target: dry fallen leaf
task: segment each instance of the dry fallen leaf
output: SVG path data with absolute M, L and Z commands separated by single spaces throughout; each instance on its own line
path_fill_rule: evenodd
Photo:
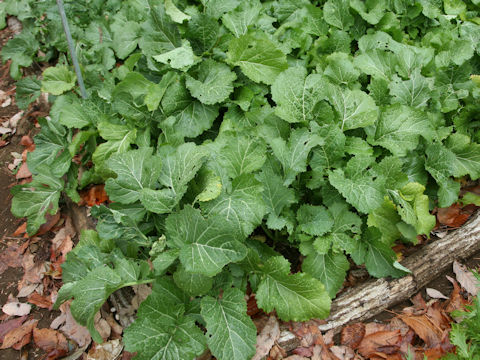
M 455 274 L 457 280 L 462 287 L 472 295 L 476 296 L 478 292 L 478 288 L 480 285 L 479 281 L 475 278 L 474 274 L 463 265 L 456 261 L 454 261 L 453 266 L 453 271 Z
M 435 289 L 431 288 L 426 288 L 426 292 L 428 296 L 434 299 L 448 299 L 448 297 L 444 295 L 439 291 Z
M 358 352 L 363 356 L 367 358 L 374 354 L 383 351 L 379 351 L 379 348 L 383 348 L 386 346 L 398 346 L 401 340 L 401 336 L 400 331 L 396 330 L 397 331 L 381 331 L 373 333 L 364 337 L 358 347 Z
M 0 324 L 0 342 L 3 342 L 5 335 L 12 330 L 17 328 L 21 326 L 25 320 L 26 320 L 27 316 L 21 316 L 23 317 L 13 319 Z
M 95 347 L 92 348 L 87 355 L 87 360 L 114 360 L 118 358 L 123 350 L 123 346 L 119 339 L 115 339 L 117 340 L 112 340 L 105 342 L 101 344 L 95 344 Z
M 30 343 L 32 331 L 36 326 L 39 320 L 33 320 L 33 319 L 26 322 L 21 326 L 10 331 L 5 335 L 3 343 L 0 349 L 4 349 L 12 347 L 17 350 L 26 345 Z
M 37 293 L 38 292 L 33 292 L 27 299 L 28 302 L 35 305 L 40 308 L 51 309 L 53 303 L 50 297 L 43 296 Z
M 437 218 L 440 223 L 447 226 L 455 228 L 459 227 L 467 221 L 471 214 L 470 212 L 463 211 L 461 204 L 454 204 L 447 208 L 439 208 L 437 212 Z
M 442 330 L 433 324 L 430 318 L 426 314 L 417 316 L 415 315 L 399 315 L 399 318 L 409 326 L 425 343 L 428 348 L 432 348 L 436 346 L 440 342 L 442 335 Z
M 51 329 L 46 328 L 42 329 L 34 328 L 33 331 L 33 336 L 35 345 L 43 350 L 48 353 L 56 349 L 58 350 L 62 350 L 66 353 L 68 353 L 68 344 L 67 340 L 63 334 L 58 331 Z
M 64 306 L 65 312 L 65 323 L 58 329 L 61 331 L 70 339 L 74 340 L 81 347 L 88 345 L 91 341 L 91 337 L 89 332 L 87 328 L 80 325 L 75 321 L 70 311 L 70 306 Z
M 26 162 L 22 163 L 17 172 L 15 176 L 16 179 L 18 180 L 28 178 L 32 176 L 32 174 L 29 170 L 29 169 Z
M 27 303 L 13 302 L 11 302 L 6 304 L 2 307 L 2 311 L 6 314 L 10 316 L 22 316 L 27 315 L 30 313 L 31 309 L 31 305 Z
M 341 334 L 341 339 L 340 343 L 353 349 L 357 348 L 362 340 L 365 334 L 365 325 L 362 323 L 355 323 L 347 326 L 342 329 Z
M 275 316 L 270 316 L 266 324 L 259 335 L 257 336 L 256 351 L 255 355 L 253 356 L 252 360 L 259 360 L 268 355 L 270 351 L 274 345 L 276 340 L 279 338 L 280 334 L 279 324 Z

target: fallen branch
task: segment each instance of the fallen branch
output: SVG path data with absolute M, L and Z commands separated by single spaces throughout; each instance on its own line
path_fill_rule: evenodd
M 462 227 L 440 239 L 428 244 L 404 260 L 401 264 L 410 269 L 411 274 L 402 278 L 388 280 L 384 278 L 371 280 L 346 290 L 333 301 L 330 316 L 325 324 L 318 326 L 321 331 L 333 330 L 336 334 L 348 323 L 364 321 L 401 302 L 410 298 L 443 272 L 450 268 L 454 260 L 466 259 L 480 250 L 480 212 L 476 212 Z M 278 344 L 288 343 L 296 336 L 284 330 Z

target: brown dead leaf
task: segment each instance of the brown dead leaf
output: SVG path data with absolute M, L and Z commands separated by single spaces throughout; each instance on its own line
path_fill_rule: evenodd
M 449 313 L 455 310 L 464 310 L 466 305 L 469 303 L 461 294 L 461 289 L 457 282 L 454 279 L 447 275 L 446 277 L 452 284 L 454 288 L 453 289 L 450 295 L 450 298 L 446 305 L 445 310 Z
M 437 212 L 437 218 L 440 224 L 455 228 L 459 227 L 465 223 L 468 219 L 472 213 L 465 212 L 460 204 L 456 203 L 447 208 L 439 208 Z
M 284 359 L 287 360 L 310 360 L 306 357 L 304 357 L 299 355 L 293 354 L 295 355 L 288 356 L 288 357 Z
M 26 231 L 27 223 L 25 222 L 18 227 L 12 235 L 12 236 L 16 237 L 21 235 L 25 233 L 26 233 Z
M 340 343 L 345 346 L 351 347 L 352 349 L 356 349 L 359 345 L 363 338 L 365 334 L 365 324 L 361 323 L 354 323 L 342 328 L 341 334 L 341 338 Z
M 117 340 L 112 340 L 105 342 L 101 344 L 97 344 L 89 351 L 87 356 L 87 360 L 115 360 L 121 353 L 123 349 L 123 345 L 119 339 L 115 339 Z
M 285 358 L 286 356 L 287 358 L 287 353 L 282 347 L 277 344 L 275 344 L 270 351 L 268 358 L 270 360 L 280 360 Z
M 256 352 L 252 359 L 253 360 L 259 360 L 268 355 L 273 346 L 280 336 L 280 332 L 279 325 L 278 321 L 275 316 L 270 316 L 266 324 L 260 333 L 257 337 Z
M 47 221 L 42 225 L 41 225 L 39 229 L 35 235 L 40 236 L 48 232 L 49 231 L 57 224 L 61 217 L 60 212 L 58 212 L 54 215 L 47 213 L 45 217 Z
M 31 284 L 36 284 L 41 282 L 44 276 L 45 267 L 43 262 L 35 262 L 35 256 L 28 251 L 24 255 L 22 260 L 22 264 L 24 271 L 24 275 L 22 281 L 22 285 Z
M 0 275 L 10 267 L 18 267 L 22 266 L 23 251 L 25 251 L 25 249 L 17 244 L 11 243 L 5 250 L 0 253 Z
M 256 315 L 261 312 L 257 305 L 256 299 L 254 294 L 251 294 L 248 299 L 247 302 L 247 315 L 251 317 Z
M 26 135 L 25 135 L 23 136 L 22 137 L 20 143 L 23 146 L 28 147 L 32 145 L 34 143 L 30 136 Z
M 23 162 L 19 168 L 15 176 L 16 179 L 18 180 L 28 178 L 32 176 L 32 175 L 28 168 L 27 163 Z
M 34 328 L 33 331 L 33 337 L 35 345 L 43 350 L 48 353 L 56 349 L 60 350 L 64 350 L 64 352 L 68 352 L 68 344 L 67 340 L 63 334 L 58 331 L 51 329 L 46 328 L 42 329 Z
M 7 303 L 2 307 L 2 311 L 6 314 L 10 316 L 24 316 L 29 314 L 31 310 L 31 305 L 26 303 L 22 303 L 15 301 L 16 302 L 11 302 Z
M 328 350 L 330 350 L 332 354 L 338 358 L 340 360 L 351 360 L 355 358 L 355 354 L 353 350 L 349 347 L 345 346 L 333 346 Z
M 21 316 L 23 317 L 13 319 L 2 323 L 0 325 L 0 342 L 3 342 L 5 335 L 12 330 L 17 328 L 21 326 L 25 320 L 26 320 L 27 316 Z
M 294 353 L 292 354 L 298 355 L 304 357 L 311 357 L 313 354 L 313 347 L 307 347 L 309 348 L 303 347 L 299 347 L 291 351 Z
M 19 327 L 14 329 L 10 331 L 5 335 L 3 343 L 0 349 L 4 349 L 12 347 L 17 350 L 30 343 L 32 332 L 36 326 L 39 320 L 33 320 L 33 319 L 26 322 Z
M 65 323 L 61 326 L 59 330 L 63 332 L 68 338 L 74 340 L 81 347 L 88 345 L 91 341 L 91 337 L 87 328 L 80 325 L 75 321 L 70 311 L 70 307 L 64 303 L 65 306 L 63 308 L 65 312 Z
M 38 292 L 33 292 L 27 299 L 28 302 L 37 306 L 38 307 L 46 309 L 51 309 L 53 304 L 52 300 L 51 300 L 50 296 L 43 296 L 37 293 Z
M 440 342 L 442 334 L 442 330 L 433 324 L 429 317 L 425 314 L 423 315 L 399 315 L 399 318 L 409 326 L 425 343 L 428 348 L 432 348 Z
M 463 265 L 456 261 L 454 261 L 453 266 L 453 271 L 455 274 L 457 280 L 462 287 L 473 296 L 476 296 L 478 292 L 478 286 L 480 286 L 479 281 L 475 278 L 474 274 Z
M 367 358 L 374 354 L 379 353 L 378 349 L 387 346 L 398 346 L 401 340 L 401 336 L 400 331 L 397 330 L 393 331 L 381 331 L 373 333 L 364 337 L 358 347 L 358 352 L 363 356 Z
M 426 288 L 426 292 L 429 297 L 435 299 L 447 299 L 448 301 L 448 297 L 444 295 L 439 291 L 435 289 L 431 288 Z
M 90 189 L 81 191 L 79 192 L 81 199 L 79 205 L 95 206 L 109 201 L 108 195 L 107 195 L 103 184 L 101 185 L 93 185 Z

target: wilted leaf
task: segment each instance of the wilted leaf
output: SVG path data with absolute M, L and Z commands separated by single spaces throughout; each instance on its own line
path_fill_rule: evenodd
M 426 292 L 429 297 L 436 299 L 449 299 L 439 291 L 435 289 L 431 288 L 426 288 Z
M 341 333 L 341 344 L 353 348 L 351 349 L 356 349 L 359 345 L 365 335 L 365 324 L 361 323 L 356 323 L 343 327 Z
M 257 337 L 256 348 L 256 352 L 252 359 L 253 360 L 260 360 L 267 356 L 277 340 L 280 336 L 280 332 L 279 325 L 278 321 L 275 316 L 270 316 L 265 326 Z
M 31 305 L 26 303 L 15 302 L 11 302 L 6 304 L 2 307 L 2 311 L 6 314 L 12 316 L 22 316 L 27 315 L 30 313 L 31 309 Z
M 472 295 L 475 296 L 477 295 L 480 284 L 479 281 L 475 278 L 474 274 L 463 265 L 456 261 L 454 261 L 453 266 L 453 272 L 455 273 L 457 281 L 459 282 L 462 287 Z
M 33 331 L 33 335 L 34 341 L 36 346 L 47 352 L 49 352 L 56 349 L 61 350 L 68 352 L 68 344 L 67 340 L 64 335 L 59 332 L 55 330 L 46 328 L 42 329 L 34 328 Z
M 11 347 L 15 349 L 19 349 L 24 346 L 30 342 L 33 329 L 37 326 L 38 320 L 33 320 L 33 319 L 26 322 L 21 326 L 12 330 L 5 335 L 3 343 L 1 349 L 5 349 Z
M 438 221 L 442 224 L 447 226 L 456 228 L 461 226 L 467 221 L 471 214 L 472 213 L 462 211 L 462 206 L 456 203 L 447 208 L 442 208 L 438 209 L 437 216 Z

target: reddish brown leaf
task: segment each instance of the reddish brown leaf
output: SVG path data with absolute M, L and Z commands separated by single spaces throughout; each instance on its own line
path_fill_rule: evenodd
M 47 353 L 57 349 L 68 351 L 68 344 L 67 340 L 63 334 L 58 331 L 51 329 L 46 328 L 42 329 L 34 328 L 33 333 L 34 342 L 36 346 L 42 349 Z
M 31 172 L 29 170 L 26 162 L 23 162 L 19 168 L 15 176 L 16 179 L 18 180 L 28 178 L 32 176 Z
M 454 288 L 453 289 L 450 295 L 450 298 L 446 305 L 445 310 L 449 313 L 455 310 L 464 310 L 466 305 L 469 303 L 461 294 L 461 289 L 457 282 L 452 278 L 450 276 L 446 276 L 448 280 L 452 283 Z
M 340 343 L 345 346 L 351 347 L 352 349 L 356 349 L 362 340 L 365 334 L 365 325 L 362 323 L 354 323 L 343 328 L 341 332 L 341 339 Z
M 456 203 L 447 208 L 439 208 L 437 212 L 437 218 L 440 223 L 447 226 L 455 228 L 459 227 L 465 223 L 468 219 L 472 213 L 463 211 L 462 206 Z
M 12 235 L 13 237 L 17 237 L 25 233 L 26 233 L 26 231 L 27 223 L 25 222 L 21 224 Z
M 54 360 L 58 359 L 63 358 L 68 354 L 68 349 L 54 349 L 48 353 L 46 357 L 46 360 Z
M 293 353 L 294 354 L 299 355 L 305 357 L 311 357 L 313 354 L 313 349 L 311 348 L 302 347 L 298 347 L 292 351 Z
M 89 189 L 84 191 L 80 191 L 80 195 L 82 199 L 80 203 L 80 205 L 86 205 L 90 206 L 99 205 L 105 202 L 109 201 L 108 195 L 107 195 L 103 184 L 101 185 L 95 185 L 93 186 Z
M 10 331 L 5 335 L 3 343 L 0 349 L 4 349 L 12 347 L 17 350 L 30 343 L 32 332 L 36 326 L 39 320 L 33 320 L 33 319 L 26 322 L 21 326 Z
M 479 281 L 475 278 L 474 274 L 463 265 L 456 261 L 454 261 L 453 266 L 453 270 L 456 276 L 457 280 L 464 289 L 472 295 L 476 296 L 478 292 L 478 286 L 480 285 Z
M 46 222 L 42 225 L 41 225 L 39 229 L 35 235 L 40 236 L 46 233 L 52 229 L 58 222 L 60 219 L 60 212 L 58 212 L 54 215 L 51 215 L 47 213 L 46 218 Z
M 5 335 L 12 330 L 17 328 L 21 326 L 25 320 L 26 320 L 27 316 L 21 316 L 23 317 L 16 318 L 5 322 L 0 324 L 0 342 L 3 342 Z
M 361 355 L 367 358 L 376 353 L 379 353 L 378 348 L 387 346 L 398 345 L 400 343 L 401 339 L 400 331 L 396 330 L 397 331 L 380 331 L 369 335 L 364 337 L 358 347 L 358 350 Z
M 256 299 L 254 294 L 251 294 L 248 299 L 247 304 L 247 315 L 251 317 L 257 314 L 261 311 L 258 307 L 257 304 Z
M 28 302 L 37 306 L 38 307 L 47 309 L 51 309 L 51 308 L 53 304 L 50 298 L 50 297 L 43 296 L 37 293 L 38 292 L 33 292 L 27 299 Z
M 414 316 L 416 315 L 399 315 L 400 319 L 404 322 L 424 341 L 428 348 L 431 348 L 435 346 L 440 342 L 442 334 L 442 330 L 435 326 L 425 313 L 424 315 Z
M 22 266 L 22 260 L 24 248 L 16 244 L 10 244 L 5 250 L 0 253 L 0 275 L 9 267 L 18 267 Z
M 22 136 L 20 143 L 22 145 L 26 147 L 27 147 L 33 144 L 33 141 L 30 136 L 26 135 L 24 136 Z

